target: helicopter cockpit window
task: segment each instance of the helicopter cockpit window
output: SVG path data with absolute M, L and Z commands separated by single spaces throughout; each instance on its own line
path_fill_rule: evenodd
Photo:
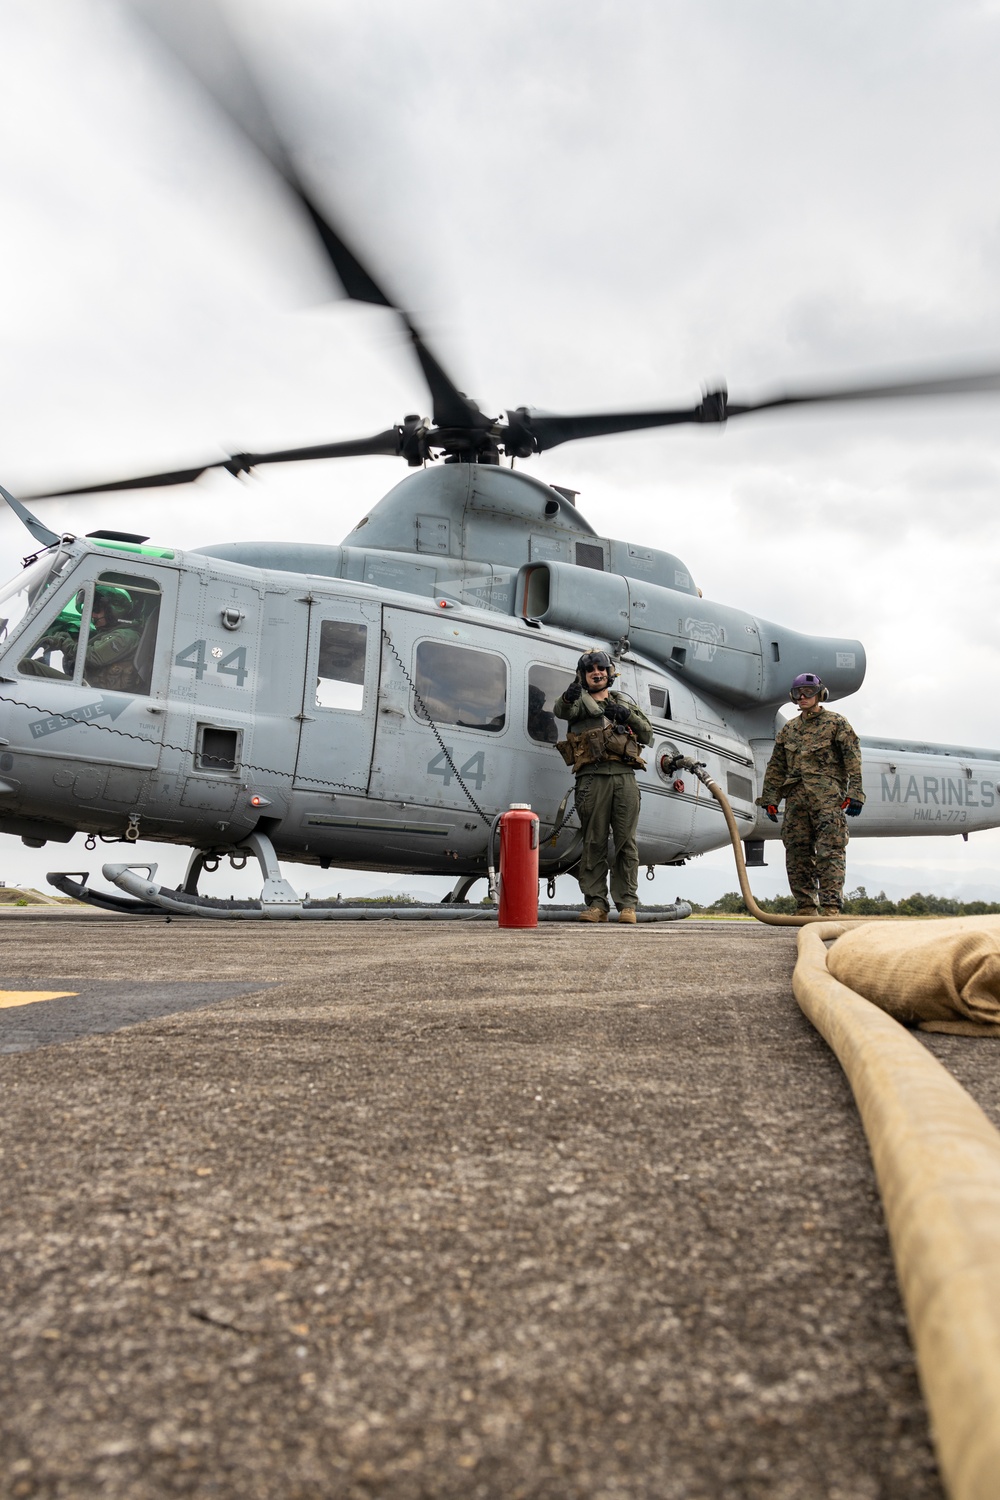
M 150 689 L 161 589 L 152 579 L 109 571 L 101 575 L 94 584 L 81 587 L 63 601 L 63 605 L 19 663 L 19 671 L 26 675 L 66 681 L 79 681 L 89 686 L 129 693 L 146 693 Z M 82 662 L 79 648 L 81 637 L 87 642 Z
M 560 738 L 559 727 L 552 709 L 555 702 L 569 685 L 573 677 L 572 669 L 558 669 L 550 666 L 534 665 L 529 669 L 526 726 L 529 737 L 541 743 L 554 743 Z
M 363 707 L 365 668 L 367 644 L 367 628 L 365 624 L 324 619 L 321 623 L 317 672 L 316 705 L 320 707 L 361 712 Z
M 437 723 L 448 724 L 496 733 L 504 729 L 506 721 L 507 671 L 505 660 L 497 654 L 466 647 L 425 640 L 418 645 L 416 653 L 416 688 L 432 720 Z M 419 704 L 414 702 L 413 709 L 418 718 L 424 717 Z

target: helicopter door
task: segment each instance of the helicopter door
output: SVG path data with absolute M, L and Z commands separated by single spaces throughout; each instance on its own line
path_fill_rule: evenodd
M 353 792 L 366 795 L 370 771 L 375 725 L 381 633 L 381 608 L 375 601 L 313 597 L 310 605 L 309 632 L 301 712 L 301 726 L 294 782 L 296 788 L 322 793 Z
M 172 570 L 148 568 L 141 573 L 122 572 L 103 557 L 87 559 L 64 588 L 52 590 L 51 603 L 38 617 L 30 636 L 18 649 L 17 684 L 33 755 L 54 760 L 65 758 L 82 768 L 73 782 L 75 795 L 96 798 L 100 792 L 104 801 L 135 802 L 144 783 L 144 773 L 158 764 L 163 734 L 162 719 L 150 712 L 164 692 L 167 668 L 156 647 L 162 618 L 171 619 L 176 593 L 176 576 Z M 87 769 L 113 761 L 110 773 Z
M 474 828 L 481 840 L 482 829 L 469 797 L 494 811 L 521 791 L 510 717 L 510 664 L 502 649 L 509 638 L 501 631 L 474 625 L 452 615 L 434 617 L 401 609 L 386 609 L 386 640 L 376 759 L 371 786 L 372 794 L 423 808 L 446 809 L 459 815 L 449 826 L 463 837 Z M 518 747 L 522 743 L 517 725 Z

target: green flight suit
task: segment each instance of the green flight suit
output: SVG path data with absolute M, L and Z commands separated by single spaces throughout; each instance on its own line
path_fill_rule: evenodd
M 640 795 L 633 767 L 616 757 L 582 767 L 576 774 L 575 805 L 580 819 L 584 843 L 577 877 L 588 906 L 597 905 L 608 911 L 608 838 L 612 837 L 614 854 L 610 864 L 610 896 L 618 910 L 636 907 L 639 863 L 636 834 L 640 807 Z M 568 721 L 569 736 L 599 729 L 608 724 L 601 703 L 584 690 L 579 698 L 569 704 L 561 696 L 552 707 L 556 717 Z M 616 727 L 630 730 L 641 745 L 651 745 L 653 736 L 649 719 L 622 694 L 613 690 L 607 695 L 610 701 L 630 708 L 628 723 Z
M 777 736 L 758 801 L 760 806 L 777 806 L 784 797 L 785 809 L 781 832 L 790 889 L 800 910 L 841 907 L 846 870 L 847 827 L 842 805 L 848 796 L 864 803 L 861 750 L 857 735 L 845 717 L 819 706 L 787 722 Z
M 141 637 L 137 629 L 128 624 L 115 624 L 92 631 L 87 644 L 84 674 L 86 684 L 93 687 L 128 692 L 141 691 L 141 682 L 133 661 Z M 19 671 L 26 674 L 63 679 L 73 676 L 79 641 L 76 635 L 66 631 L 54 631 L 40 642 L 52 650 L 62 652 L 67 671 L 61 672 L 40 661 L 26 659 L 19 662 Z

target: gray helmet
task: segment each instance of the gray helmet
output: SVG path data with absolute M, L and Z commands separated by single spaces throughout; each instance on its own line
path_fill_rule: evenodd
M 608 675 L 609 684 L 616 678 L 617 674 L 612 658 L 606 651 L 598 648 L 585 653 L 579 660 L 577 670 L 580 681 L 585 685 L 587 672 L 596 669 L 604 670 Z

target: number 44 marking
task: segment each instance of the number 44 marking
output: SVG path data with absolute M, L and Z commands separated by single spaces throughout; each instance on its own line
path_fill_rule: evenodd
M 465 780 L 473 783 L 477 791 L 482 790 L 486 778 L 485 759 L 485 751 L 479 751 L 458 768 L 460 776 Z M 426 769 L 429 775 L 441 776 L 445 786 L 449 786 L 455 774 L 448 759 L 452 754 L 450 747 L 447 752 L 441 751 L 429 762 Z
M 199 682 L 204 676 L 209 664 L 206 641 L 202 639 L 181 650 L 174 658 L 175 665 L 194 671 Z M 223 675 L 235 677 L 237 686 L 242 687 L 248 675 L 247 660 L 247 647 L 241 646 L 216 662 L 216 672 Z

